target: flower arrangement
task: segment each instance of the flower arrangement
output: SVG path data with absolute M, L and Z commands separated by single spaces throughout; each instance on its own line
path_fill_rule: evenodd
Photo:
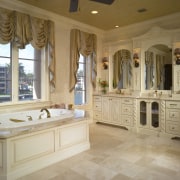
M 105 95 L 106 91 L 106 87 L 108 87 L 109 86 L 108 81 L 99 79 L 99 84 L 102 90 L 102 94 L 103 92 Z

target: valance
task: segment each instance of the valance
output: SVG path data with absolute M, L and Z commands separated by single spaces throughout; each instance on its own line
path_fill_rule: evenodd
M 51 20 L 46 20 L 30 16 L 30 15 L 22 13 L 15 11 L 8 10 L 3 8 L 0 8 L 0 42 L 1 44 L 5 44 L 11 42 L 12 42 L 20 49 L 24 49 L 27 44 L 31 43 L 34 48 L 39 49 L 46 47 L 46 48 L 48 50 L 49 58 L 50 83 L 51 87 L 55 88 L 55 52 L 54 43 L 55 45 L 54 38 L 54 24 Z
M 97 39 L 95 34 L 91 34 L 89 33 L 83 32 L 77 29 L 72 29 L 70 35 L 70 85 L 69 90 L 70 92 L 74 89 L 75 85 L 77 82 L 76 74 L 77 74 L 78 67 L 78 63 L 80 55 L 81 54 L 86 57 L 90 55 L 91 55 L 91 81 L 94 88 L 96 87 L 96 83 L 97 67 L 96 53 L 97 49 Z

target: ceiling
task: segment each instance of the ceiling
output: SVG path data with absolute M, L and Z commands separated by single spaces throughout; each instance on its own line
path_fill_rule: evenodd
M 23 2 L 55 13 L 69 18 L 98 28 L 104 30 L 109 30 L 114 29 L 117 24 L 119 27 L 126 26 L 132 24 L 159 17 L 164 16 L 175 13 L 180 12 L 180 0 L 115 0 L 113 4 L 109 5 L 95 2 L 88 0 L 79 0 L 79 7 L 77 12 L 69 13 L 70 0 L 18 0 Z M 148 10 L 139 14 L 138 10 L 144 8 Z M 96 14 L 91 14 L 91 10 L 96 10 L 100 13 Z

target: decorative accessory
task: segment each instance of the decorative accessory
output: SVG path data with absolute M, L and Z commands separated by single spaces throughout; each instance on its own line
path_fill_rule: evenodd
M 133 58 L 134 62 L 134 66 L 137 67 L 139 67 L 139 57 L 137 53 L 134 53 Z
M 179 65 L 180 65 L 180 48 L 176 48 L 174 51 L 174 54 L 176 58 L 176 64 Z
M 109 86 L 108 82 L 106 80 L 102 80 L 102 82 L 100 78 L 99 80 L 99 84 L 101 88 L 101 92 L 104 94 L 106 94 L 107 91 L 106 88 L 107 87 Z

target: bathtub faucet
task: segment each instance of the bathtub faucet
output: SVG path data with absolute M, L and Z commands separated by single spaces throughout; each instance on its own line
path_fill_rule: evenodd
M 47 108 L 43 108 L 39 111 L 41 112 L 46 111 L 47 115 L 47 118 L 50 118 L 51 116 L 51 115 L 48 109 Z

